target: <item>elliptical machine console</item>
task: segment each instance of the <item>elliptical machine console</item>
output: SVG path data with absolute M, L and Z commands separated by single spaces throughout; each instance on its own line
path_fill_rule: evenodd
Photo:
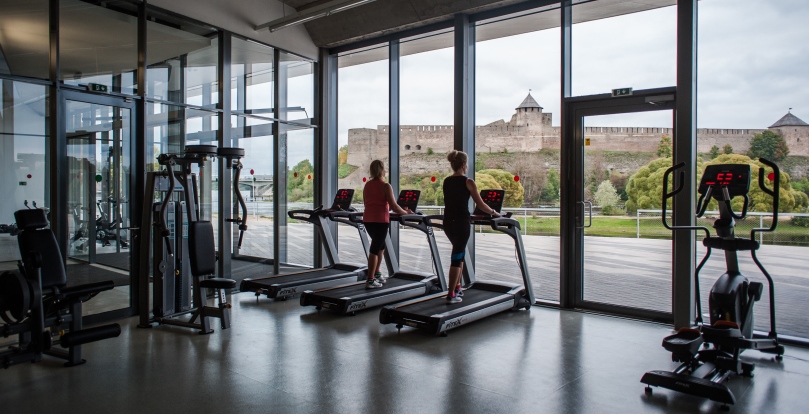
M 668 192 L 668 181 L 672 173 L 684 167 L 685 162 L 667 169 L 663 181 L 663 225 L 670 230 L 698 230 L 706 232 L 702 243 L 708 250 L 695 270 L 696 316 L 693 328 L 684 328 L 663 340 L 663 347 L 672 353 L 672 360 L 682 364 L 673 371 L 649 371 L 642 377 L 641 382 L 646 384 L 646 395 L 652 395 L 652 386 L 658 386 L 706 398 L 723 403 L 721 409 L 726 410 L 736 401 L 733 393 L 722 383 L 732 374 L 751 377 L 755 365 L 740 361 L 740 355 L 744 350 L 753 349 L 776 355 L 776 359 L 781 360 L 785 349 L 778 341 L 775 324 L 774 281 L 755 255 L 760 246 L 755 240 L 756 233 L 775 231 L 778 221 L 780 171 L 777 165 L 763 158 L 758 160 L 773 170 L 769 175 L 764 168 L 759 168 L 758 183 L 761 190 L 772 197 L 773 218 L 770 228 L 753 228 L 749 238 L 735 237 L 735 222 L 746 217 L 749 204 L 751 169 L 749 164 L 724 164 L 706 166 L 698 188 L 699 197 L 696 209 L 696 217 L 703 217 L 712 199 L 717 201 L 719 214 L 713 225 L 716 235 L 712 237 L 708 228 L 701 226 L 669 226 L 666 217 L 667 201 L 683 190 L 684 172 L 679 173 L 679 183 L 672 192 Z M 770 332 L 767 338 L 753 339 L 753 304 L 760 300 L 763 293 L 763 283 L 750 281 L 740 272 L 737 251 L 751 251 L 751 257 L 767 280 L 769 293 Z M 727 269 L 714 283 L 709 296 L 709 322 L 704 324 L 699 293 L 699 274 L 714 249 L 724 250 Z M 737 214 L 730 203 L 734 197 L 743 197 L 742 211 Z M 764 181 L 767 176 L 773 183 L 773 189 L 768 188 Z

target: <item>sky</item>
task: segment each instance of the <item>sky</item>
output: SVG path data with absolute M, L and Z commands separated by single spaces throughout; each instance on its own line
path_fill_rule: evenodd
M 796 116 L 809 123 L 809 24 L 809 0 L 703 0 L 699 2 L 698 51 L 698 128 L 766 128 L 785 114 L 790 106 Z M 676 81 L 676 7 L 665 8 L 573 25 L 572 89 L 575 96 L 610 92 L 612 88 L 629 87 L 636 89 L 674 86 Z M 546 112 L 553 113 L 553 125 L 559 125 L 560 88 L 559 83 L 560 30 L 556 28 L 477 43 L 476 55 L 476 125 L 482 125 L 501 119 L 508 121 L 529 91 Z M 403 125 L 452 125 L 452 47 L 403 57 L 401 63 L 401 121 Z M 387 61 L 341 68 L 338 77 L 338 127 L 340 145 L 346 144 L 348 128 L 371 127 L 388 124 L 387 103 Z M 672 124 L 670 112 L 660 112 L 656 116 L 645 115 L 598 118 L 601 126 L 668 127 Z

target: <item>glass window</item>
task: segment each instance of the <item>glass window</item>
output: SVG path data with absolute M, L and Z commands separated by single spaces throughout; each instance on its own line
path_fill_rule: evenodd
M 147 97 L 153 99 L 190 104 L 213 109 L 218 101 L 217 85 L 218 63 L 218 32 L 214 29 L 182 22 L 182 24 L 169 25 L 173 18 L 150 12 L 151 19 L 147 22 L 148 59 L 147 80 Z
M 283 102 L 280 102 L 282 113 L 279 119 L 282 119 L 304 124 L 311 124 L 311 120 L 314 112 L 314 85 L 313 62 L 289 53 L 283 52 L 280 55 L 279 69 L 281 76 L 286 78 L 287 82 L 287 101 L 285 106 Z
M 234 271 L 240 269 L 235 258 L 273 258 L 273 187 L 274 151 L 273 121 L 249 117 L 232 116 L 232 147 L 244 148 L 245 156 L 242 160 L 243 168 L 240 175 L 239 186 L 248 208 L 248 231 L 245 233 L 241 249 L 237 249 L 239 231 L 237 225 L 233 226 Z M 241 216 L 241 211 L 237 209 L 237 201 L 234 195 L 233 199 L 234 209 L 231 216 Z
M 698 151 L 701 163 L 697 170 L 700 175 L 707 164 L 728 163 L 751 163 L 750 158 L 765 157 L 774 161 L 781 167 L 782 175 L 779 224 L 775 232 L 762 234 L 756 239 L 764 243 L 756 254 L 774 280 L 777 305 L 776 321 L 779 334 L 809 338 L 809 322 L 803 317 L 809 310 L 809 283 L 801 277 L 809 250 L 807 195 L 809 184 L 809 73 L 805 70 L 809 49 L 803 39 L 809 38 L 809 4 L 805 2 L 762 2 L 751 0 L 708 0 L 700 2 L 698 50 Z M 760 191 L 757 181 L 759 164 L 754 164 L 751 194 L 755 202 L 744 220 L 736 220 L 735 236 L 749 238 L 752 227 L 769 226 L 772 221 L 771 199 Z M 747 252 L 738 252 L 740 270 L 749 280 L 764 283 L 765 293 L 754 307 L 754 329 L 769 333 L 769 299 L 766 280 Z M 708 294 L 716 279 L 726 271 L 722 251 L 715 251 L 701 273 L 700 290 L 704 313 L 708 313 Z M 698 220 L 698 224 L 710 227 L 716 215 L 706 214 L 707 218 Z M 704 248 L 698 243 L 697 259 L 704 255 Z M 777 22 L 777 30 L 761 22 Z
M 281 132 L 287 134 L 287 160 L 288 164 L 287 191 L 288 210 L 301 209 L 314 209 L 314 173 L 313 169 L 314 149 L 314 130 L 281 123 Z M 314 246 L 312 225 L 305 223 L 297 223 L 289 218 L 287 230 L 287 263 L 312 267 Z M 348 235 L 352 237 L 357 233 L 348 231 Z M 347 261 L 341 255 L 341 261 Z
M 494 38 L 476 43 L 476 126 L 475 137 L 476 151 L 475 176 L 479 189 L 493 188 L 507 190 L 505 208 L 521 223 L 529 273 L 536 297 L 543 300 L 559 301 L 560 265 L 560 221 L 559 217 L 560 177 L 560 61 L 560 32 L 559 27 L 502 37 L 496 35 L 508 31 L 517 31 L 521 27 L 539 27 L 546 21 L 559 21 L 559 10 L 554 10 L 519 16 L 479 25 L 475 28 L 478 39 Z M 476 267 L 484 278 L 520 283 L 522 275 L 517 264 L 484 253 L 513 245 L 513 240 L 505 234 L 479 228 L 483 233 L 476 235 Z
M 445 156 L 453 147 L 454 100 L 453 95 L 453 32 L 431 33 L 415 39 L 405 39 L 401 44 L 400 116 L 401 120 L 400 139 L 400 189 L 421 189 L 420 209 L 427 214 L 440 214 L 444 204 L 442 188 L 443 179 L 452 173 Z M 408 270 L 431 272 L 433 268 L 429 247 L 422 232 L 404 227 L 400 233 L 400 263 Z M 445 274 L 449 271 L 451 247 L 448 240 L 442 232 L 436 232 L 435 237 L 438 245 Z
M 99 5 L 77 0 L 61 0 L 60 7 L 59 47 L 60 51 L 60 77 L 66 85 L 85 86 L 89 83 L 106 85 L 109 91 L 130 94 L 136 94 L 136 73 L 138 61 L 137 42 L 137 14 L 135 5 L 122 1 L 112 1 L 104 2 Z
M 273 117 L 274 103 L 274 49 L 254 42 L 233 37 L 231 56 L 232 61 L 231 72 L 231 109 L 239 113 L 254 114 Z
M 49 0 L 0 0 L 1 11 L 0 16 L 0 74 L 8 74 L 46 79 L 49 78 Z
M 25 208 L 22 201 L 35 202 L 41 207 L 50 207 L 48 192 L 48 175 L 47 148 L 48 144 L 47 125 L 47 87 L 0 79 L 0 194 L 4 194 L 0 203 L 0 262 L 19 260 L 19 252 L 17 245 L 14 211 Z
M 592 14 L 600 15 L 611 14 L 604 10 L 603 2 L 584 2 L 573 7 L 572 52 L 572 91 L 574 96 L 609 93 L 616 88 L 631 87 L 635 89 L 644 89 L 676 85 L 676 7 L 665 7 L 607 18 L 576 23 L 591 18 Z
M 363 207 L 363 188 L 369 177 L 369 168 L 372 160 L 380 159 L 389 167 L 389 130 L 387 126 L 389 119 L 389 67 L 389 48 L 385 46 L 379 46 L 350 53 L 338 57 L 338 141 L 339 148 L 338 159 L 338 187 L 355 189 L 353 205 L 359 209 Z M 339 233 L 340 261 L 364 263 L 367 259 L 361 247 L 358 233 L 352 228 L 341 225 Z

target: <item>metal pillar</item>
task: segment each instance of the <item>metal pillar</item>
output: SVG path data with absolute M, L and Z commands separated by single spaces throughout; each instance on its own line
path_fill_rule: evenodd
M 575 197 L 575 163 L 567 157 L 563 156 L 560 161 L 560 181 L 561 185 L 560 198 L 561 215 L 560 220 L 560 307 L 569 308 L 576 302 L 575 293 L 575 279 L 577 262 L 574 255 L 576 239 L 575 234 L 576 225 L 575 210 L 576 206 Z M 572 131 L 574 127 L 573 122 L 574 114 L 568 112 L 565 100 L 572 96 L 571 77 L 572 79 L 572 0 L 562 0 L 560 9 L 561 13 L 561 97 L 560 112 L 561 125 L 560 136 L 566 136 L 567 131 Z M 568 151 L 573 151 L 572 143 L 567 143 L 563 141 L 562 146 L 568 148 Z
M 461 14 L 455 16 L 454 45 L 454 149 L 466 152 L 468 156 L 468 176 L 473 179 L 475 175 L 475 116 L 474 112 L 475 104 L 475 28 L 469 19 L 469 15 Z M 471 263 L 474 264 L 475 248 L 475 237 L 472 231 L 467 247 L 471 257 Z M 468 270 L 464 267 L 464 273 Z
M 233 194 L 231 169 L 229 164 L 223 158 L 218 161 L 218 202 L 217 206 L 219 213 L 216 225 L 220 230 L 218 234 L 218 249 L 217 276 L 222 277 L 228 277 L 231 273 L 231 260 L 233 251 L 232 232 L 232 224 L 228 221 L 232 215 L 233 204 L 232 200 Z M 218 49 L 218 93 L 219 99 L 216 107 L 221 110 L 218 120 L 217 143 L 218 147 L 232 147 L 231 130 L 231 46 L 232 38 L 229 32 L 224 31 L 219 34 Z
M 673 163 L 685 162 L 688 167 L 684 169 L 684 190 L 674 198 L 673 217 L 673 226 L 694 226 L 696 163 L 697 151 L 697 30 L 698 0 L 679 0 L 677 4 L 677 76 L 676 118 L 674 124 Z M 672 296 L 674 322 L 675 328 L 690 327 L 695 317 L 695 289 L 693 276 L 695 267 L 695 239 L 692 231 L 674 231 L 673 240 L 672 269 Z
M 337 133 L 337 83 L 338 79 L 337 56 L 329 54 L 328 49 L 321 48 L 319 53 L 318 74 L 318 91 L 319 95 L 316 100 L 317 107 L 315 117 L 318 126 L 316 136 L 314 160 L 315 179 L 314 186 L 314 206 L 329 204 L 337 189 L 336 161 L 338 152 Z M 314 267 L 321 267 L 323 263 L 323 242 L 316 231 L 314 247 Z M 332 230 L 336 230 L 336 223 L 328 222 Z
M 51 228 L 55 235 L 58 244 L 63 254 L 63 261 L 67 256 L 68 227 L 66 219 L 67 207 L 67 192 L 68 176 L 63 172 L 67 170 L 66 145 L 66 138 L 63 126 L 63 122 L 65 107 L 61 98 L 59 78 L 60 74 L 59 44 L 60 6 L 60 0 L 51 0 L 49 6 L 49 38 L 50 42 L 49 59 L 49 77 L 51 82 L 48 98 L 48 119 L 46 133 L 48 140 L 48 149 L 46 159 L 46 164 L 49 168 L 47 176 L 47 185 L 49 190 L 51 215 Z
M 392 187 L 395 196 L 400 190 L 400 103 L 400 45 L 398 40 L 389 41 L 389 158 L 389 182 Z M 394 249 L 388 253 L 395 256 L 397 260 L 400 258 L 399 251 L 400 247 L 399 242 L 399 226 L 395 225 L 390 225 L 390 231 L 391 247 Z

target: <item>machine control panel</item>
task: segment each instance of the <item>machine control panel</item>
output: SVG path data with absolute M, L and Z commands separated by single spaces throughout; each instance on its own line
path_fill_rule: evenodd
M 353 200 L 354 193 L 354 189 L 340 189 L 337 190 L 331 210 L 348 211 L 350 207 Z
M 410 211 L 415 212 L 417 208 L 420 196 L 420 190 L 401 190 L 398 197 L 397 204 L 403 209 L 410 209 Z
M 720 199 L 722 195 L 721 187 L 726 187 L 731 198 L 738 196 L 743 196 L 749 192 L 750 183 L 751 169 L 749 164 L 722 164 L 707 166 L 702 176 L 698 190 L 700 194 L 705 195 L 709 187 L 714 187 L 711 195 L 715 198 Z
M 501 210 L 503 205 L 505 192 L 504 190 L 486 189 L 480 191 L 480 195 L 483 200 L 490 208 L 499 213 Z M 472 215 L 479 216 L 486 216 L 487 214 L 482 211 L 478 206 L 475 210 Z

